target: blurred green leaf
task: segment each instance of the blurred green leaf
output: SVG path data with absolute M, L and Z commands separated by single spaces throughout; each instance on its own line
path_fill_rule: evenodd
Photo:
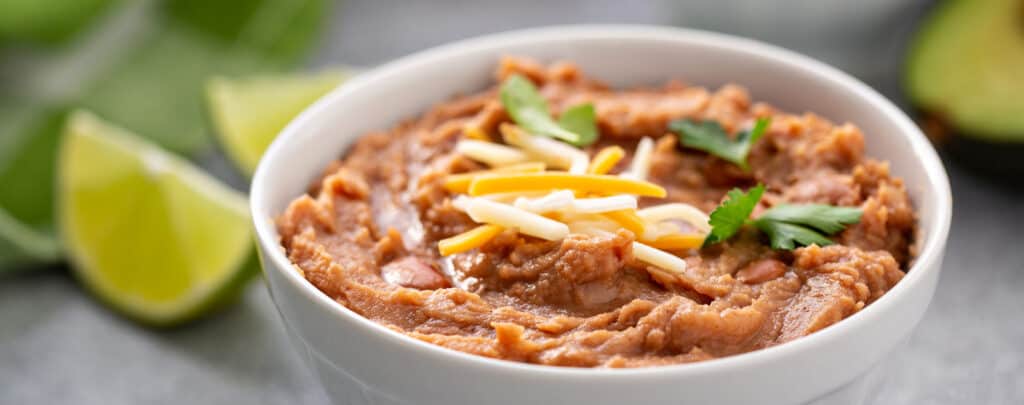
M 27 44 L 37 44 L 50 45 L 60 43 L 69 39 L 82 30 L 115 1 L 111 0 L 4 0 L 0 5 L 0 43 L 13 42 Z
M 54 100 L 27 108 L 16 100 L 0 107 L 0 142 L 0 213 L 19 225 L 18 232 L 6 232 L 0 226 L 0 269 L 5 267 L 7 244 L 13 251 L 24 245 L 26 230 L 50 242 L 54 241 L 53 198 L 53 167 L 66 107 L 84 107 L 179 154 L 190 154 L 210 146 L 211 140 L 205 125 L 203 85 L 213 75 L 232 75 L 282 71 L 298 63 L 318 35 L 329 4 L 327 0 L 171 0 L 157 3 L 156 12 L 141 14 L 143 31 L 129 42 L 129 49 L 117 52 L 113 60 L 93 61 L 105 64 L 100 72 L 83 83 L 73 83 L 81 90 L 66 100 Z M 16 74 L 2 80 L 17 80 Z M 0 81 L 0 92 L 7 85 Z
M 327 9 L 324 0 L 263 0 L 223 1 L 175 0 L 166 4 L 164 11 L 168 17 L 165 26 L 150 35 L 141 46 L 128 54 L 101 80 L 87 92 L 81 105 L 98 114 L 179 153 L 188 153 L 209 145 L 210 139 L 205 130 L 203 84 L 212 75 L 230 75 L 280 71 L 293 65 L 308 48 L 319 31 L 320 17 Z
M 44 232 L 53 232 L 52 213 L 53 187 L 48 179 L 52 179 L 54 174 L 54 157 L 64 119 L 64 111 L 58 108 L 29 117 L 24 133 L 8 151 L 12 152 L 0 166 L 0 184 L 4 184 L 0 191 L 0 209 L 6 210 L 8 214 L 31 228 Z
M 224 44 L 237 48 L 256 50 L 269 62 L 290 64 L 303 55 L 319 34 L 322 17 L 329 12 L 329 2 L 321 0 L 246 0 L 224 1 L 194 0 L 171 0 L 167 5 L 167 12 L 174 21 Z
M 58 108 L 28 116 L 2 115 L 6 119 L 25 119 L 25 131 L 21 136 L 6 138 L 0 153 L 0 206 L 0 272 L 25 264 L 52 262 L 58 259 L 59 251 L 55 236 L 53 218 L 53 184 L 55 153 L 65 113 L 62 109 Z
M 49 263 L 57 261 L 60 257 L 60 248 L 56 239 L 49 234 L 40 232 L 26 226 L 0 209 L 0 274 L 30 264 Z

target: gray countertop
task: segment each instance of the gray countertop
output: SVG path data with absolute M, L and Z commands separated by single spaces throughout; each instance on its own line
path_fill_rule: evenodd
M 82 291 L 64 267 L 22 273 L 0 279 L 0 404 L 242 403 L 253 404 L 326 404 L 326 399 L 287 343 L 282 325 L 262 282 L 252 283 L 239 305 L 185 328 L 167 331 L 146 330 L 113 315 Z M 872 394 L 873 404 L 1024 404 L 1024 246 L 1020 232 L 1024 227 L 1023 188 L 988 181 L 947 162 L 955 201 L 954 219 L 943 272 L 932 306 L 906 346 L 883 365 L 884 383 L 880 391 Z M 313 63 L 318 66 L 338 62 L 368 66 L 426 47 L 469 36 L 520 27 L 575 22 L 616 22 L 699 25 L 785 42 L 785 37 L 768 28 L 757 31 L 723 28 L 703 19 L 694 23 L 683 16 L 685 7 L 672 2 L 635 4 L 616 1 L 580 2 L 503 1 L 467 2 L 450 0 L 435 2 L 350 1 L 335 11 L 335 21 Z M 843 54 L 820 54 L 799 42 L 794 46 L 852 70 L 881 91 L 896 98 L 895 73 L 902 42 L 889 38 L 875 48 L 880 60 L 851 68 L 843 63 Z M 910 29 L 922 5 L 915 1 L 882 25 L 898 38 Z

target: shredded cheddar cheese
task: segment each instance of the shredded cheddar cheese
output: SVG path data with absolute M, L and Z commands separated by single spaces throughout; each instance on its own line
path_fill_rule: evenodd
M 471 250 L 482 246 L 502 232 L 504 228 L 497 225 L 481 225 L 471 230 L 442 240 L 438 242 L 438 248 L 441 255 L 446 256 Z
M 541 162 L 525 162 L 497 168 L 493 169 L 464 173 L 450 175 L 445 178 L 443 185 L 445 189 L 453 193 L 466 193 L 472 180 L 479 176 L 503 173 L 521 173 L 542 172 L 545 168 L 545 164 Z
M 639 140 L 628 169 L 617 175 L 608 174 L 626 156 L 623 148 L 616 146 L 602 148 L 591 160 L 587 153 L 566 143 L 528 133 L 515 125 L 503 123 L 498 128 L 505 144 L 490 142 L 489 136 L 477 125 L 470 123 L 463 127 L 464 138 L 456 144 L 456 151 L 472 159 L 490 165 L 491 169 L 450 175 L 444 178 L 442 186 L 456 196 L 450 203 L 480 225 L 472 230 L 438 241 L 438 251 L 444 256 L 461 253 L 483 246 L 506 229 L 546 240 L 561 240 L 571 233 L 610 238 L 622 229 L 631 231 L 637 240 L 632 243 L 633 257 L 651 266 L 648 270 L 654 278 L 684 275 L 687 262 L 668 251 L 678 251 L 700 247 L 709 231 L 708 216 L 697 208 L 686 204 L 672 203 L 638 209 L 638 197 L 667 197 L 665 188 L 647 181 L 655 144 L 651 137 Z M 545 171 L 548 167 L 566 171 Z
M 490 137 L 477 125 L 474 123 L 468 123 L 463 126 L 463 132 L 468 139 L 484 141 L 490 141 Z
M 526 174 L 499 174 L 475 178 L 469 186 L 469 194 L 475 196 L 503 192 L 566 189 L 577 191 L 604 194 L 631 194 L 661 198 L 665 197 L 667 193 L 663 187 L 644 181 L 640 181 L 608 175 L 573 174 L 553 172 Z
M 609 146 L 600 150 L 591 161 L 590 165 L 587 170 L 587 173 L 592 174 L 606 174 L 624 157 L 625 153 L 621 147 L 617 146 Z

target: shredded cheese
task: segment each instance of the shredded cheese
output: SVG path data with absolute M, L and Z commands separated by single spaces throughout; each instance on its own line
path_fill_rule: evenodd
M 636 215 L 634 210 L 622 210 L 618 211 L 607 212 L 603 214 L 606 217 L 617 223 L 622 227 L 634 233 L 634 235 L 640 236 L 644 235 L 645 225 L 643 221 Z
M 463 212 L 467 211 L 470 200 L 470 198 L 464 195 L 460 195 L 453 199 L 451 203 L 454 208 Z
M 643 137 L 639 142 L 634 153 L 630 166 L 627 177 L 639 180 L 646 180 L 650 171 L 651 159 L 653 152 L 654 143 L 652 139 L 648 137 Z
M 498 225 L 508 228 L 517 228 L 520 233 L 548 240 L 559 240 L 568 235 L 569 229 L 567 225 L 549 218 L 508 205 L 481 198 L 472 198 L 465 204 L 466 212 L 475 222 Z
M 441 255 L 446 256 L 467 251 L 482 246 L 502 232 L 504 228 L 497 225 L 481 225 L 471 230 L 442 240 L 438 242 L 438 248 Z
M 692 205 L 681 203 L 670 203 L 650 207 L 638 210 L 637 215 L 641 217 L 644 221 L 651 224 L 661 222 L 668 220 L 681 220 L 688 223 L 700 232 L 705 234 L 710 232 L 709 218 L 707 214 Z
M 483 198 L 492 201 L 509 204 L 514 204 L 515 200 L 521 197 L 528 198 L 538 198 L 548 194 L 548 191 L 535 191 L 533 192 L 517 192 L 497 193 L 476 197 L 479 198 Z
M 471 182 L 469 189 L 469 194 L 475 196 L 503 192 L 566 189 L 577 191 L 605 194 L 633 194 L 637 195 L 664 198 L 667 194 L 664 188 L 655 184 L 643 181 L 639 181 L 608 175 L 577 175 L 553 172 L 526 174 L 500 174 L 478 177 Z
M 459 141 L 456 145 L 456 151 L 470 158 L 481 162 L 493 167 L 505 166 L 530 160 L 527 154 L 521 150 L 498 144 L 479 140 L 464 139 Z
M 624 157 L 625 153 L 623 149 L 618 146 L 609 146 L 600 150 L 591 161 L 591 163 L 587 170 L 587 173 L 592 174 L 606 174 Z
M 577 212 L 586 213 L 598 213 L 625 210 L 633 210 L 637 208 L 637 201 L 635 197 L 628 195 L 616 195 L 616 196 L 593 198 L 586 198 L 574 199 L 572 202 L 572 209 Z
M 710 229 L 707 215 L 691 205 L 672 203 L 638 210 L 637 196 L 664 198 L 668 194 L 662 186 L 645 181 L 650 171 L 654 140 L 645 137 L 639 141 L 628 170 L 616 176 L 607 174 L 625 157 L 625 151 L 617 146 L 602 148 L 591 161 L 586 152 L 556 140 L 530 135 L 514 125 L 506 123 L 498 127 L 508 146 L 485 141 L 490 137 L 477 125 L 467 124 L 462 129 L 467 138 L 456 143 L 456 151 L 492 167 L 488 170 L 450 175 L 445 178 L 443 185 L 449 192 L 461 194 L 450 203 L 482 225 L 471 230 L 439 241 L 438 250 L 444 256 L 479 248 L 506 229 L 547 240 L 560 240 L 572 233 L 608 237 L 623 228 L 633 232 L 641 242 L 632 242 L 634 258 L 652 266 L 649 270 L 653 275 L 683 275 L 687 267 L 683 259 L 659 249 L 680 250 L 700 247 Z M 682 228 L 670 220 L 681 220 L 691 224 L 698 233 L 683 234 Z M 569 172 L 544 172 L 546 165 Z
M 450 175 L 445 178 L 443 185 L 444 188 L 453 193 L 466 193 L 472 180 L 479 176 L 503 173 L 520 173 L 543 172 L 545 168 L 545 164 L 541 162 L 525 162 L 488 170 L 477 171 Z
M 538 198 L 534 198 L 520 197 L 515 200 L 514 206 L 524 210 L 536 213 L 543 213 L 566 210 L 572 207 L 574 202 L 574 194 L 568 190 L 559 190 Z
M 669 221 L 652 223 L 645 221 L 645 232 L 641 237 L 642 240 L 647 241 L 655 240 L 663 236 L 684 233 L 678 224 Z
M 671 254 L 639 242 L 633 242 L 632 247 L 634 256 L 638 260 L 659 268 L 679 275 L 684 274 L 687 268 L 685 260 Z
M 652 247 L 659 249 L 670 250 L 677 250 L 697 248 L 703 244 L 705 237 L 704 235 L 696 234 L 674 234 L 662 236 L 652 241 L 645 242 Z
M 504 123 L 499 128 L 506 143 L 520 148 L 529 155 L 545 162 L 554 168 L 567 169 L 570 173 L 581 174 L 585 173 L 590 163 L 589 157 L 585 152 L 570 145 L 551 139 L 528 134 L 515 125 Z
M 592 221 L 602 222 L 613 226 L 613 230 L 620 228 L 615 222 L 609 219 L 602 214 L 581 213 L 573 211 L 569 211 L 561 213 L 560 218 L 563 222 L 569 223 L 578 222 L 594 222 Z
M 602 237 L 610 237 L 615 235 L 614 230 L 610 230 L 602 228 L 599 226 L 593 226 L 577 225 L 577 229 L 572 231 L 575 233 L 583 234 L 591 236 Z
M 476 140 L 485 141 L 489 141 L 490 137 L 475 123 L 468 123 L 463 126 L 463 132 L 466 138 Z

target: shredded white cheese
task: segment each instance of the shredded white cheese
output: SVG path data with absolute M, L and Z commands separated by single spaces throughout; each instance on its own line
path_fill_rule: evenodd
M 602 214 L 615 211 L 634 210 L 644 224 L 643 240 L 648 241 L 682 232 L 681 227 L 670 220 L 683 220 L 705 234 L 710 231 L 708 216 L 694 206 L 678 203 L 666 204 L 638 210 L 637 196 L 624 194 L 601 197 L 577 198 L 572 190 L 553 191 L 503 192 L 475 198 L 461 195 L 452 200 L 452 206 L 468 214 L 475 222 L 516 229 L 520 233 L 548 240 L 560 240 L 572 233 L 603 237 L 613 236 L 623 225 Z M 514 125 L 504 124 L 500 128 L 505 141 L 509 146 L 477 140 L 460 140 L 456 146 L 458 152 L 495 168 L 528 161 L 540 161 L 553 168 L 568 170 L 569 174 L 586 174 L 591 161 L 587 153 L 570 145 L 555 140 L 528 134 Z M 658 274 L 666 272 L 683 275 L 687 267 L 684 259 L 640 242 L 632 242 L 633 253 L 636 259 L 659 269 Z M 649 175 L 654 145 L 653 139 L 645 137 L 638 143 L 629 169 L 619 176 L 644 181 Z M 557 213 L 558 221 L 539 214 Z
M 594 224 L 574 223 L 576 224 L 570 224 L 570 228 L 573 233 L 585 234 L 586 235 L 600 237 L 610 237 L 615 235 L 613 230 L 609 230 L 601 227 L 600 225 Z M 573 225 L 577 226 L 573 229 Z
M 642 236 L 644 241 L 651 241 L 656 240 L 664 236 L 673 235 L 683 233 L 679 226 L 671 222 L 659 222 L 654 224 L 645 223 L 644 235 Z
M 639 141 L 633 156 L 628 173 L 628 177 L 638 180 L 646 180 L 649 174 L 651 163 L 651 158 L 653 151 L 654 143 L 652 139 L 648 137 L 645 137 Z
M 509 204 L 513 204 L 515 200 L 521 197 L 528 198 L 538 198 L 546 195 L 549 191 L 528 191 L 526 192 L 507 192 L 497 193 L 480 196 L 474 198 L 482 198 L 497 202 Z
M 575 198 L 573 192 L 569 190 L 559 190 L 538 198 L 534 198 L 520 197 L 515 199 L 514 207 L 535 213 L 543 213 L 566 210 L 572 207 Z
M 574 199 L 572 202 L 572 209 L 577 212 L 584 213 L 597 213 L 633 209 L 637 209 L 637 201 L 636 197 L 628 195 L 615 195 L 615 196 L 596 198 L 588 198 Z
M 700 232 L 705 234 L 710 232 L 709 218 L 707 214 L 692 205 L 681 203 L 668 203 L 637 210 L 637 215 L 647 223 L 653 224 L 669 220 L 681 220 L 688 223 Z
M 606 236 L 613 235 L 621 226 L 611 221 L 593 220 L 579 220 L 575 221 L 567 222 L 571 233 L 584 234 L 594 236 Z
M 464 139 L 459 141 L 456 146 L 456 151 L 470 158 L 481 162 L 493 167 L 505 166 L 528 161 L 528 155 L 520 150 L 506 146 L 490 142 L 475 140 L 468 140 Z
M 687 267 L 685 260 L 671 254 L 638 242 L 633 242 L 632 246 L 634 255 L 638 260 L 676 274 L 682 274 L 686 271 Z
M 470 198 L 465 195 L 460 195 L 452 200 L 452 206 L 457 209 L 463 212 L 467 211 L 470 199 Z
M 467 214 L 476 222 L 498 225 L 507 228 L 517 228 L 520 233 L 548 240 L 561 240 L 569 234 L 569 228 L 566 224 L 508 205 L 480 198 L 471 198 L 465 205 Z
M 554 140 L 538 136 L 533 136 L 525 133 L 517 127 L 505 125 L 501 127 L 504 140 L 509 144 L 521 148 L 526 154 L 544 162 L 550 166 L 561 169 L 565 169 L 574 174 L 585 174 L 590 162 L 589 156 L 585 152 L 570 145 Z

